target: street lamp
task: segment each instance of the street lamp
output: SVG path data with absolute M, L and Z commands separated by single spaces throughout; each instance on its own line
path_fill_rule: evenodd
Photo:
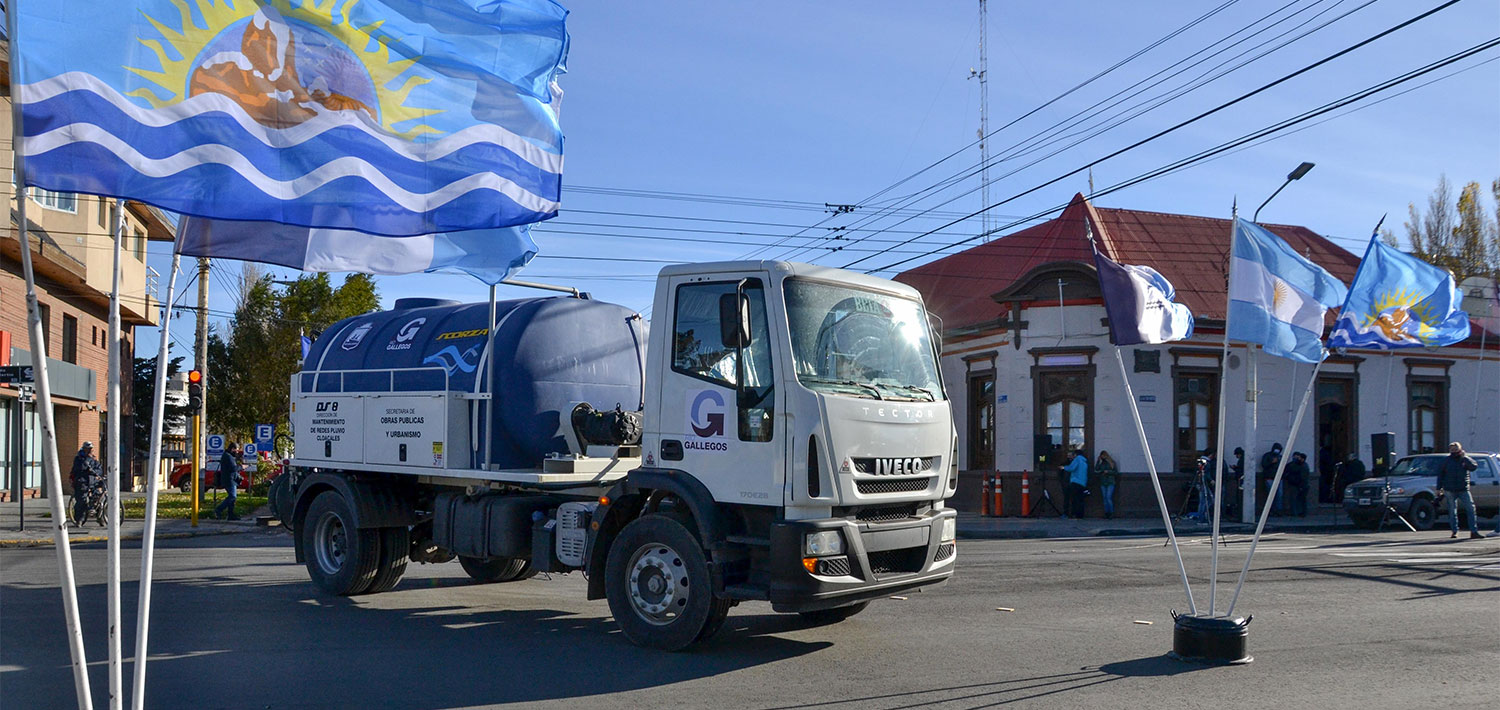
M 1286 181 L 1259 206 L 1252 217 L 1252 222 L 1258 223 L 1258 215 L 1261 210 L 1292 181 L 1299 180 L 1309 172 L 1316 164 L 1309 162 L 1303 162 L 1287 175 Z

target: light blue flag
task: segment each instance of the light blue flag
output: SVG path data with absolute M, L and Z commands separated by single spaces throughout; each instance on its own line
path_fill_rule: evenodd
M 487 230 L 476 230 L 399 238 L 383 237 L 347 230 L 317 229 L 273 223 L 220 220 L 186 217 L 180 221 L 175 251 L 181 255 L 245 260 L 279 265 L 311 272 L 355 272 L 385 275 L 440 271 L 466 273 L 492 285 L 511 277 L 534 257 L 539 249 L 530 236 L 531 225 Z
M 129 198 L 185 214 L 215 218 L 265 221 L 400 236 L 503 227 L 546 220 L 558 210 L 563 157 L 554 78 L 563 71 L 568 45 L 564 8 L 548 0 L 37 0 L 20 4 L 12 54 L 18 57 L 27 184 L 54 190 Z
M 1373 237 L 1329 337 L 1329 347 L 1386 349 L 1445 346 L 1460 342 L 1470 337 L 1469 316 L 1461 308 L 1462 296 L 1451 273 L 1421 261 Z
M 1343 283 L 1316 264 L 1296 252 L 1281 238 L 1252 222 L 1237 218 L 1230 269 L 1230 299 L 1227 328 L 1229 340 L 1261 344 L 1268 353 L 1306 363 L 1320 362 L 1326 355 L 1322 341 L 1325 310 L 1342 304 L 1348 290 Z

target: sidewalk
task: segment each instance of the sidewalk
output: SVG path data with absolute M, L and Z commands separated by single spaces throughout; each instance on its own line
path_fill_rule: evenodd
M 1166 536 L 1166 529 L 1160 518 L 1100 518 L 1066 519 L 1055 517 L 984 517 L 974 512 L 960 512 L 957 527 L 958 537 L 969 539 L 1007 539 L 1115 536 Z M 1272 517 L 1267 521 L 1265 532 L 1351 532 L 1357 529 L 1340 510 L 1336 516 L 1326 511 L 1319 511 L 1304 518 L 1292 517 Z M 1174 533 L 1184 537 L 1209 534 L 1211 526 L 1205 522 L 1174 520 Z M 1221 534 L 1253 535 L 1255 525 L 1225 520 L 1221 522 Z
M 0 502 L 0 548 L 50 546 L 54 543 L 50 503 L 45 499 L 25 499 L 25 530 L 20 530 L 20 501 Z M 257 528 L 252 515 L 236 521 L 219 521 L 205 517 L 209 511 L 205 509 L 195 529 L 187 519 L 159 519 L 157 525 L 157 540 L 249 532 Z M 68 527 L 70 544 L 107 543 L 107 528 L 91 521 L 82 527 Z M 122 540 L 139 540 L 143 537 L 144 519 L 123 519 L 120 525 Z M 138 498 L 145 494 L 131 493 L 124 498 Z

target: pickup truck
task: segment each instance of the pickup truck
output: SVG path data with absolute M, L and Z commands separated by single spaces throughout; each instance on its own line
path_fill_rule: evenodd
M 1419 530 L 1430 530 L 1446 510 L 1446 503 L 1441 501 L 1441 492 L 1437 487 L 1437 476 L 1446 454 L 1422 454 L 1403 457 L 1394 464 L 1389 475 L 1390 490 L 1388 504 Z M 1500 454 L 1470 452 L 1469 456 L 1479 465 L 1471 474 L 1472 494 L 1477 514 L 1483 518 L 1500 514 Z M 1387 477 L 1370 477 L 1354 483 L 1345 489 L 1344 508 L 1356 526 L 1373 528 L 1378 525 L 1383 511 L 1382 498 Z

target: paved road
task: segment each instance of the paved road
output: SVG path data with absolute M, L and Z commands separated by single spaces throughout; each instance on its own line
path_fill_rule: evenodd
M 603 602 L 585 602 L 579 575 L 487 586 L 470 585 L 456 564 L 414 567 L 395 592 L 350 600 L 315 594 L 282 532 L 260 532 L 169 542 L 160 551 L 149 706 L 165 708 L 447 708 L 528 703 L 550 707 L 877 708 L 1101 707 L 1282 707 L 1286 708 L 1497 707 L 1500 695 L 1500 539 L 1449 544 L 1446 532 L 1413 534 L 1283 535 L 1266 539 L 1241 605 L 1253 615 L 1251 645 L 1256 661 L 1248 666 L 1205 668 L 1169 661 L 1171 609 L 1185 607 L 1173 560 L 1157 539 L 969 541 L 960 546 L 960 574 L 949 585 L 878 604 L 841 625 L 817 628 L 758 604 L 737 607 L 721 635 L 697 653 L 669 654 L 636 649 L 616 633 Z M 67 708 L 72 698 L 52 549 L 0 550 L 0 697 L 5 708 Z M 76 550 L 94 690 L 101 704 L 106 684 L 102 545 Z M 1205 585 L 1209 547 L 1199 538 L 1186 547 L 1196 586 Z M 1246 545 L 1232 542 L 1222 559 L 1227 594 Z M 134 584 L 126 583 L 126 609 L 134 609 Z

